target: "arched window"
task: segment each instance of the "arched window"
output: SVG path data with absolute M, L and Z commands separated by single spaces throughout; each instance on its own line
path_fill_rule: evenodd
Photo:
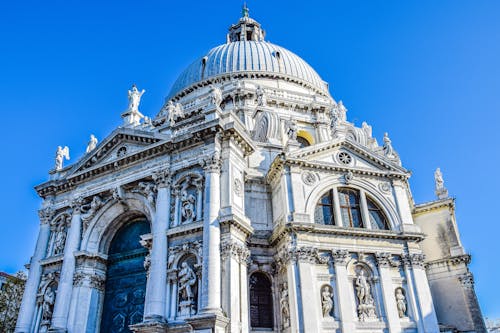
M 359 191 L 351 189 L 346 188 L 342 188 L 338 190 L 339 194 L 339 200 L 342 220 L 343 226 L 350 227 L 363 227 L 361 216 L 360 203 L 359 195 Z
M 316 207 L 315 214 L 315 222 L 320 224 L 333 225 L 335 224 L 334 217 L 334 205 L 333 190 L 330 190 L 322 197 Z
M 325 193 L 320 199 L 315 208 L 314 215 L 314 222 L 319 224 L 332 225 L 340 225 L 346 227 L 375 229 L 378 230 L 389 230 L 390 226 L 387 218 L 383 211 L 377 203 L 362 191 L 356 189 L 343 187 L 344 188 L 332 189 Z M 336 209 L 340 210 L 340 215 L 336 216 Z M 335 221 L 335 218 L 339 218 L 339 221 Z
M 300 148 L 302 148 L 310 146 L 310 144 L 308 140 L 300 136 L 297 136 L 297 140 L 300 145 Z
M 259 271 L 251 275 L 249 280 L 250 284 L 250 308 L 251 328 L 273 328 L 273 310 L 272 297 L 271 282 L 267 276 Z
M 367 197 L 367 207 L 369 215 L 370 222 L 372 229 L 376 229 L 387 230 L 389 229 L 387 220 L 384 214 L 380 208 L 371 199 Z

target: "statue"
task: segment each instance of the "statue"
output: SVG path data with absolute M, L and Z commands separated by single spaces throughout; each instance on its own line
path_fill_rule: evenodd
M 61 146 L 58 146 L 56 153 L 55 164 L 55 169 L 57 170 L 61 170 L 63 167 L 63 162 L 64 158 L 67 160 L 71 159 L 70 158 L 69 153 L 69 149 L 66 145 L 63 149 Z
M 189 223 L 193 222 L 196 216 L 195 207 L 195 203 L 196 199 L 195 198 L 192 194 L 188 194 L 186 190 L 182 190 L 181 195 L 181 212 L 182 216 L 184 219 L 183 223 Z
M 267 100 L 264 89 L 259 85 L 256 90 L 257 101 L 257 105 L 260 106 L 266 106 Z
M 97 145 L 98 141 L 96 137 L 92 134 L 90 136 L 90 140 L 88 144 L 86 149 L 86 153 L 88 153 L 95 149 Z
M 435 170 L 434 176 L 435 182 L 435 193 L 439 200 L 440 199 L 444 199 L 448 197 L 448 190 L 445 188 L 444 183 L 443 176 L 439 167 Z
M 337 114 L 340 121 L 345 122 L 346 120 L 346 114 L 348 110 L 347 110 L 342 101 L 339 101 L 338 105 L 337 103 Z
M 370 286 L 364 274 L 365 274 L 364 270 L 361 270 L 356 280 L 356 290 L 359 304 L 367 304 L 367 301 L 370 296 L 371 298 L 370 290 Z
M 128 91 L 128 98 L 129 102 L 128 111 L 133 111 L 138 112 L 139 110 L 138 109 L 142 95 L 146 92 L 145 91 L 144 88 L 140 93 L 138 90 L 135 84 L 133 84 L 132 89 Z
M 407 307 L 406 302 L 406 298 L 404 295 L 403 290 L 402 288 L 398 288 L 396 289 L 396 293 L 395 295 L 398 312 L 399 317 L 402 318 L 406 316 Z
M 290 120 L 286 122 L 286 133 L 290 140 L 295 141 L 297 140 L 297 131 L 298 133 L 296 122 L 291 120 Z
M 52 317 L 55 300 L 55 294 L 54 289 L 53 291 L 51 287 L 47 287 L 43 296 L 42 311 L 42 317 L 43 321 L 50 321 Z
M 289 308 L 288 293 L 288 289 L 286 281 L 283 285 L 281 292 L 280 305 L 283 327 L 288 327 L 290 324 L 290 315 Z
M 181 269 L 178 274 L 179 282 L 179 290 L 180 300 L 185 301 L 193 301 L 194 295 L 192 288 L 196 283 L 197 279 L 195 274 L 186 262 L 181 263 Z
M 210 100 L 212 105 L 214 105 L 218 108 L 219 108 L 222 101 L 222 94 L 221 89 L 215 86 L 212 86 L 211 91 Z
M 324 286 L 322 289 L 321 295 L 322 307 L 323 317 L 325 317 L 329 316 L 331 311 L 333 307 L 333 297 L 330 286 Z
M 392 142 L 389 137 L 387 131 L 384 135 L 383 141 L 384 143 L 383 145 L 384 155 L 390 158 L 391 158 L 395 157 L 394 152 L 392 145 Z
M 60 226 L 55 236 L 54 241 L 54 247 L 53 254 L 55 255 L 63 253 L 66 239 L 66 233 L 63 226 Z

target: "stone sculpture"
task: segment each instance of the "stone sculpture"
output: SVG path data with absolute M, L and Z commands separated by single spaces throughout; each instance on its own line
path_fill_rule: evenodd
M 259 85 L 256 90 L 257 101 L 257 105 L 260 106 L 266 106 L 267 100 L 264 89 Z
M 298 131 L 296 122 L 290 120 L 286 122 L 286 133 L 290 140 L 295 141 L 297 140 L 297 135 Z
M 55 300 L 55 292 L 49 287 L 47 287 L 43 296 L 42 311 L 42 317 L 43 321 L 48 321 L 49 323 L 52 317 Z
M 195 203 L 196 199 L 195 198 L 192 194 L 187 194 L 189 193 L 185 190 L 184 189 L 181 193 L 181 202 L 182 200 L 181 208 L 181 212 L 183 219 L 183 223 L 189 223 L 193 222 L 196 216 L 195 207 Z
M 286 281 L 283 285 L 281 292 L 280 305 L 283 327 L 288 327 L 290 324 L 290 313 L 289 309 L 288 290 L 287 284 Z
M 407 306 L 406 302 L 406 298 L 403 292 L 402 288 L 397 288 L 396 291 L 395 295 L 398 312 L 399 317 L 402 318 L 406 316 Z
M 63 253 L 66 239 L 66 232 L 64 227 L 60 226 L 55 236 L 54 241 L 54 249 L 53 251 L 54 255 L 60 254 Z
M 374 301 L 371 292 L 371 287 L 365 275 L 365 271 L 361 269 L 356 279 L 355 283 L 357 300 L 358 300 L 358 316 L 360 321 L 365 321 L 369 319 L 376 319 Z
M 63 149 L 61 146 L 58 146 L 56 153 L 55 164 L 55 169 L 57 170 L 61 170 L 63 167 L 63 161 L 64 159 L 69 160 L 70 158 L 69 153 L 69 149 L 66 145 Z
M 211 104 L 217 106 L 215 107 L 219 108 L 222 101 L 222 94 L 221 89 L 215 86 L 212 86 L 211 91 L 210 98 Z
M 128 91 L 128 98 L 129 102 L 128 111 L 138 112 L 139 110 L 138 109 L 142 95 L 146 92 L 145 91 L 144 88 L 140 93 L 138 90 L 135 84 L 130 88 L 132 89 Z
M 90 141 L 89 141 L 86 149 L 86 153 L 88 153 L 92 151 L 96 148 L 98 141 L 96 137 L 92 134 L 90 136 Z
M 192 315 L 195 307 L 194 292 L 193 290 L 197 282 L 197 278 L 194 272 L 190 266 L 184 261 L 181 265 L 181 269 L 178 274 L 179 292 L 179 299 L 180 315 Z
M 383 141 L 384 143 L 383 145 L 384 155 L 390 158 L 393 158 L 394 156 L 394 151 L 392 146 L 392 142 L 388 135 L 387 131 L 384 135 Z
M 367 138 L 368 139 L 372 137 L 372 126 L 368 125 L 367 122 L 362 122 L 362 128 Z
M 323 317 L 331 316 L 330 315 L 331 311 L 333 307 L 333 297 L 332 293 L 331 288 L 330 286 L 324 286 L 321 293 L 322 309 Z

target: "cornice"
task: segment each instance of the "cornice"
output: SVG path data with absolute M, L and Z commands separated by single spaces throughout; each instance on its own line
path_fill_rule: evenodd
M 447 198 L 445 199 L 441 199 L 424 203 L 415 205 L 413 209 L 413 214 L 418 214 L 425 213 L 431 211 L 437 210 L 443 208 L 449 208 L 454 211 L 455 205 L 455 198 Z
M 276 244 L 280 240 L 286 235 L 292 233 L 298 234 L 303 233 L 323 235 L 333 235 L 342 237 L 365 238 L 391 239 L 395 240 L 421 242 L 426 236 L 422 233 L 397 232 L 388 230 L 375 230 L 359 228 L 349 228 L 327 225 L 323 225 L 311 223 L 306 223 L 290 222 L 288 223 L 279 225 L 273 232 L 268 242 L 272 245 Z
M 443 264 L 455 266 L 461 264 L 469 265 L 471 258 L 470 254 L 463 254 L 465 255 L 454 256 L 425 262 L 426 267 L 438 266 Z

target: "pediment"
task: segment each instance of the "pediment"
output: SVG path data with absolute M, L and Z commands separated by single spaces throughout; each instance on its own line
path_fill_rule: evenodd
M 287 160 L 303 161 L 311 166 L 339 168 L 346 169 L 350 169 L 369 172 L 398 173 L 408 173 L 408 171 L 396 163 L 375 152 L 370 150 L 363 146 L 345 139 L 323 143 L 293 151 L 287 154 Z
M 157 133 L 153 133 L 144 131 L 134 130 L 123 128 L 119 128 L 111 133 L 107 138 L 100 142 L 94 150 L 84 155 L 79 162 L 74 165 L 68 176 L 72 175 L 91 169 L 98 168 L 103 165 L 119 160 L 129 155 L 148 148 L 148 146 L 152 145 L 162 140 Z

